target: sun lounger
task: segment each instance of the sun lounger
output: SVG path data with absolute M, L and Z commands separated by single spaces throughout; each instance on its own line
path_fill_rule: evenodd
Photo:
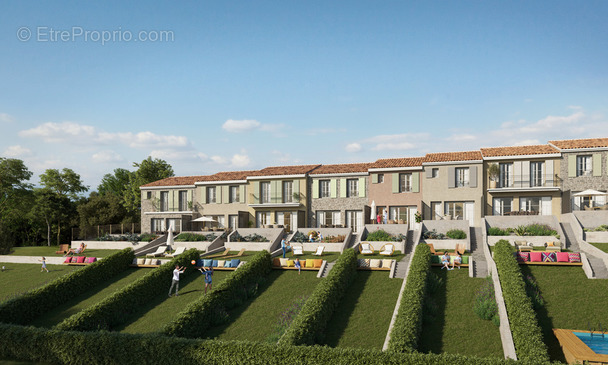
M 434 245 L 431 243 L 426 244 L 428 245 L 431 253 L 431 255 L 437 255 L 437 253 L 434 248 Z
M 222 258 L 232 258 L 244 256 L 243 255 L 245 251 L 245 248 L 242 249 L 239 251 L 240 252 L 234 255 L 225 256 Z M 205 260 L 208 257 L 204 257 Z
M 532 244 L 527 242 L 528 241 L 514 241 L 514 243 L 518 251 L 522 252 L 531 251 L 533 250 L 533 248 Z
M 54 253 L 56 254 L 66 254 L 69 249 L 69 245 L 67 244 L 60 244 L 59 246 L 59 250 Z
M 322 256 L 324 250 L 324 246 L 318 246 L 316 252 L 312 255 Z
M 392 244 L 387 244 L 383 245 L 379 253 L 380 255 L 391 256 L 394 252 L 394 245 Z
M 172 253 L 167 253 L 163 255 L 166 257 L 175 257 L 185 252 L 186 247 L 180 246 L 181 247 L 177 247 L 175 251 Z
M 203 256 L 206 258 L 210 258 L 223 257 L 229 254 L 230 248 L 226 247 L 224 251 L 220 254 L 215 254 L 207 256 Z
M 167 250 L 168 246 L 159 246 L 156 252 L 147 254 L 146 257 L 158 257 L 162 256 L 165 252 Z
M 293 246 L 292 248 L 292 252 L 293 256 L 299 255 L 303 255 L 303 246 Z

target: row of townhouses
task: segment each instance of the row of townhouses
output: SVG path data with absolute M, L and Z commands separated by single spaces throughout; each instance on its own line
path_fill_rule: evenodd
M 470 226 L 478 226 L 482 217 L 490 215 L 512 215 L 533 214 L 558 216 L 574 210 L 605 209 L 608 186 L 608 138 L 551 141 L 545 145 L 482 148 L 476 151 L 433 153 L 420 157 L 382 159 L 369 163 L 267 167 L 261 170 L 224 172 L 203 176 L 171 177 L 141 186 L 142 202 L 142 232 L 162 232 L 173 226 L 176 231 L 202 230 L 209 222 L 217 226 L 230 228 L 281 226 L 288 231 L 306 227 L 351 227 L 356 233 L 366 224 L 380 222 L 415 225 L 416 217 L 427 220 L 455 219 L 469 221 Z

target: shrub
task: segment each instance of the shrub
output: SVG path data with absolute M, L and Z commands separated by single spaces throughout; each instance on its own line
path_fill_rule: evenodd
M 136 311 L 139 307 L 160 296 L 166 296 L 171 282 L 172 273 L 176 265 L 183 266 L 189 265 L 191 260 L 199 258 L 197 249 L 191 249 L 158 268 L 152 270 L 147 274 L 129 285 L 98 303 L 66 319 L 57 325 L 57 329 L 88 331 L 103 329 L 110 330 L 127 321 Z
M 420 244 L 416 247 L 400 302 L 398 312 L 390 336 L 388 347 L 390 351 L 405 353 L 410 353 L 415 352 L 418 346 L 418 341 L 422 327 L 422 320 L 423 308 L 426 291 L 427 277 L 429 272 L 431 257 L 429 245 L 424 244 Z
M 65 303 L 69 300 L 96 285 L 105 281 L 128 268 L 134 257 L 132 248 L 127 248 L 105 258 L 59 278 L 46 285 L 15 298 L 4 301 L 0 306 L 0 321 L 7 323 L 26 324 L 37 317 Z
M 98 238 L 97 241 L 126 241 L 134 243 L 134 244 L 141 241 L 144 242 L 149 242 L 157 238 L 157 235 L 149 234 L 142 234 L 140 235 L 132 233 L 128 233 L 123 235 L 111 235 L 106 233 L 105 235 Z
M 535 224 L 531 224 L 527 226 L 526 227 L 526 234 L 530 236 L 557 236 L 557 231 L 553 229 L 549 226 L 547 225 Z
M 174 321 L 166 325 L 161 332 L 170 335 L 191 338 L 202 337 L 210 326 L 219 323 L 227 318 L 227 310 L 241 304 L 248 298 L 256 295 L 258 284 L 262 278 L 266 276 L 271 269 L 271 255 L 265 250 L 256 254 L 244 265 L 230 275 L 216 286 L 214 286 L 214 290 L 188 305 L 177 317 Z M 218 313 L 221 314 L 218 319 Z
M 436 233 L 438 232 L 434 229 L 430 231 L 425 231 L 423 234 L 424 239 L 444 239 L 445 237 L 446 236 L 442 233 Z
M 316 287 L 299 314 L 294 320 L 279 341 L 279 345 L 312 345 L 316 343 L 322 342 L 324 333 L 328 322 L 339 305 L 342 298 L 356 273 L 357 260 L 356 252 L 352 249 L 347 249 L 340 256 L 332 269 L 326 278 L 321 281 Z
M 185 232 L 187 233 L 182 233 L 178 235 L 175 239 L 176 242 L 192 242 L 207 241 L 211 241 L 215 240 L 216 236 L 213 234 L 207 234 L 207 235 Z
M 532 362 L 548 362 L 549 358 L 546 345 L 544 344 L 541 330 L 538 323 L 531 299 L 527 296 L 524 280 L 518 264 L 514 255 L 514 248 L 505 240 L 499 240 L 494 247 L 494 257 L 501 283 L 504 298 L 517 355 L 520 360 L 526 360 Z
M 366 241 L 392 241 L 392 236 L 388 233 L 385 231 L 381 229 L 375 231 L 368 234 L 366 238 Z
M 523 225 L 520 225 L 514 229 L 515 234 L 519 236 L 525 236 L 527 233 L 527 227 Z
M 457 229 L 452 229 L 448 231 L 447 230 L 446 235 L 447 237 L 453 239 L 466 239 L 467 235 L 463 230 Z
M 304 243 L 309 241 L 308 237 L 303 234 L 303 233 L 299 231 L 295 233 L 291 240 L 291 242 Z
M 324 238 L 323 242 L 332 243 L 343 243 L 346 237 L 345 235 L 341 235 L 333 236 L 329 235 L 331 236 L 324 237 Z
M 490 227 L 488 230 L 488 235 L 491 236 L 506 236 L 510 235 L 511 232 L 508 231 L 508 229 L 503 229 L 496 227 Z
M 491 320 L 494 324 L 499 325 L 500 320 L 498 312 L 498 308 L 497 303 L 495 297 L 495 291 L 492 279 L 489 275 L 485 281 L 483 285 L 477 292 L 475 297 L 475 301 L 473 307 L 474 312 L 482 319 L 487 320 Z
M 234 242 L 268 242 L 268 240 L 266 237 L 256 234 L 251 234 L 246 236 L 242 236 L 237 232 L 236 231 L 233 235 L 231 240 Z

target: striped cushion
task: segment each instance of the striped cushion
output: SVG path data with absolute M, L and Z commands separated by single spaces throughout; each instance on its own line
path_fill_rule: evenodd
M 517 260 L 521 262 L 525 262 L 529 261 L 529 252 L 517 252 L 516 255 Z
M 370 260 L 368 259 L 358 259 L 358 266 L 361 267 L 370 267 Z
M 545 262 L 556 262 L 556 256 L 554 252 L 542 252 L 542 261 Z
M 569 253 L 569 261 L 572 262 L 581 262 L 580 252 L 576 252 L 574 253 Z

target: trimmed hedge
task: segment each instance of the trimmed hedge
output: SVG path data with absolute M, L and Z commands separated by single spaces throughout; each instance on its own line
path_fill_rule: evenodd
M 169 364 L 175 365 L 206 364 L 340 364 L 356 365 L 361 364 L 437 364 L 488 365 L 519 364 L 512 360 L 480 358 L 448 354 L 424 354 L 420 353 L 406 354 L 349 348 L 333 348 L 317 346 L 282 346 L 258 342 L 185 339 L 154 334 L 139 335 L 110 332 L 73 332 L 0 324 L 0 358 L 55 364 Z
M 431 260 L 430 247 L 426 244 L 418 244 L 413 257 L 401 299 L 398 312 L 390 335 L 390 339 L 388 345 L 388 350 L 403 353 L 408 353 L 415 352 L 418 346 L 418 342 L 422 327 L 422 322 L 423 306 L 426 290 L 426 286 Z
M 127 321 L 139 307 L 160 296 L 167 296 L 168 290 L 171 284 L 172 273 L 176 265 L 184 266 L 189 265 L 191 260 L 199 258 L 199 252 L 195 249 L 191 249 L 158 268 L 151 269 L 150 273 L 144 276 L 93 306 L 86 309 L 66 319 L 57 325 L 57 329 L 66 330 L 93 331 L 102 329 L 109 330 Z
M 317 285 L 302 309 L 280 339 L 278 343 L 281 345 L 311 345 L 321 342 L 328 322 L 339 305 L 342 298 L 356 273 L 357 261 L 357 255 L 354 249 L 347 249 L 340 256 L 326 278 Z
M 504 298 L 517 355 L 520 360 L 527 360 L 535 362 L 549 362 L 549 357 L 546 345 L 543 341 L 542 331 L 538 323 L 531 299 L 527 295 L 524 280 L 518 264 L 514 255 L 514 248 L 507 240 L 499 240 L 494 247 L 494 260 L 496 264 L 502 288 Z
M 258 280 L 268 275 L 271 269 L 271 255 L 265 250 L 256 254 L 244 265 L 230 275 L 216 286 L 213 289 L 210 293 L 203 295 L 197 300 L 189 305 L 178 316 L 174 321 L 166 325 L 161 332 L 170 335 L 189 338 L 195 338 L 204 336 L 207 329 L 212 325 L 221 320 L 226 310 L 242 303 L 249 295 L 248 287 L 257 283 Z
M 67 275 L 61 277 L 41 287 L 28 292 L 18 297 L 3 302 L 0 306 L 0 321 L 5 323 L 22 324 L 27 324 L 39 316 L 65 303 L 72 298 L 85 292 L 92 287 L 109 279 L 127 269 L 134 258 L 134 254 L 132 248 L 126 248 L 103 259 L 88 265 Z

